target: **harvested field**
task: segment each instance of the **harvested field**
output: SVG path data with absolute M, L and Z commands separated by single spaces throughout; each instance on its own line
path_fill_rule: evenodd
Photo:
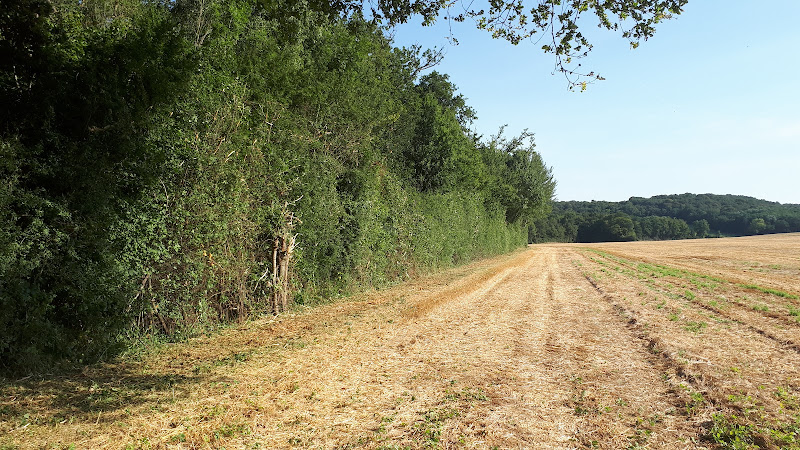
M 217 335 L 163 348 L 142 360 L 90 367 L 78 374 L 5 381 L 0 387 L 0 448 L 270 448 L 799 448 L 800 438 L 800 234 L 692 241 L 587 245 L 573 244 L 536 245 L 514 254 L 486 260 L 390 288 L 273 318 L 252 322 Z

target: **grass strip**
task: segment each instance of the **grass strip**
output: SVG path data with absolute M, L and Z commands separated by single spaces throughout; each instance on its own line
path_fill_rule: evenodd
M 787 292 L 769 288 L 767 288 L 753 284 L 746 284 L 742 283 L 737 285 L 743 288 L 755 290 L 764 293 L 775 295 L 779 297 L 790 299 L 800 299 L 798 296 Z

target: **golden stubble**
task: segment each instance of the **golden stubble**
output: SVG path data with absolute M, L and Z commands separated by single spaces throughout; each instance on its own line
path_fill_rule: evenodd
M 367 292 L 318 307 L 249 322 L 214 335 L 164 347 L 138 361 L 88 367 L 82 373 L 4 382 L 0 398 L 0 444 L 31 448 L 235 448 L 545 448 L 606 447 L 695 448 L 708 446 L 709 423 L 719 414 L 746 416 L 752 408 L 764 423 L 787 421 L 797 412 L 798 354 L 791 344 L 800 342 L 799 325 L 782 308 L 793 300 L 740 286 L 746 283 L 797 294 L 799 235 L 654 243 L 582 245 L 538 245 L 519 252 L 427 276 L 383 290 Z M 646 274 L 641 263 L 657 264 L 720 280 L 701 287 L 690 277 Z

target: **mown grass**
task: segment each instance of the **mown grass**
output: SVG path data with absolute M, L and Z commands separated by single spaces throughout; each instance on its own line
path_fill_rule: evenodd
M 705 438 L 712 443 L 711 448 L 735 449 L 773 448 L 790 449 L 800 449 L 800 403 L 793 387 L 777 387 L 771 401 L 767 392 L 758 395 L 744 391 L 740 394 L 731 394 L 706 401 L 700 392 L 689 392 L 691 400 L 687 405 L 687 415 L 691 416 L 703 405 L 708 404 L 717 409 L 706 429 Z M 632 261 L 594 249 L 585 249 L 600 257 L 586 256 L 591 260 L 605 267 L 621 266 L 616 272 L 623 273 L 634 270 L 627 275 L 651 288 L 655 287 L 667 298 L 680 298 L 717 309 L 728 306 L 729 302 L 748 309 L 772 315 L 781 309 L 800 323 L 800 307 L 793 302 L 780 302 L 774 298 L 797 299 L 797 295 L 782 290 L 769 288 L 752 283 L 742 283 L 663 265 Z M 680 323 L 683 330 L 696 334 L 708 332 L 709 323 L 684 318 L 680 308 L 669 308 L 663 303 L 653 305 L 655 309 L 664 310 L 667 320 Z M 760 294 L 730 298 L 729 292 L 751 290 Z M 768 414 L 772 400 L 778 400 L 779 406 L 774 415 Z M 741 368 L 731 367 L 732 376 L 740 376 Z M 735 414 L 724 405 L 734 407 Z M 715 300 L 706 300 L 706 296 L 713 296 Z M 639 292 L 640 297 L 646 296 L 645 292 Z M 759 390 L 767 387 L 760 385 Z
M 800 416 L 795 417 L 794 421 L 789 423 L 769 423 L 761 424 L 752 422 L 748 419 L 732 414 L 713 414 L 712 419 L 713 423 L 708 433 L 710 440 L 725 450 L 746 450 L 758 448 L 771 448 L 794 449 L 800 448 Z
M 789 304 L 788 306 L 787 304 L 788 313 L 790 316 L 795 317 L 795 319 L 799 324 L 800 322 L 800 308 L 794 307 L 793 305 Z
M 750 289 L 788 299 L 800 299 L 800 297 L 796 295 L 779 290 L 768 288 L 753 284 L 743 284 L 737 284 L 738 286 L 746 289 Z
M 800 296 L 782 290 L 764 287 L 753 283 L 734 283 L 712 275 L 698 273 L 687 270 L 671 267 L 665 265 L 631 261 L 594 248 L 582 248 L 603 258 L 588 257 L 592 261 L 605 267 L 609 267 L 618 272 L 634 278 L 652 281 L 659 278 L 670 277 L 685 280 L 692 284 L 697 291 L 713 292 L 720 286 L 733 286 L 791 300 L 800 299 Z M 788 308 L 788 315 L 796 318 L 796 322 L 800 323 L 800 309 L 790 304 Z M 760 303 L 749 305 L 753 310 L 766 313 L 770 311 L 770 305 Z M 691 290 L 685 289 L 681 297 L 692 302 L 696 301 L 697 294 Z M 676 294 L 669 289 L 663 294 L 676 299 Z M 736 301 L 743 306 L 749 306 L 741 302 Z M 614 262 L 620 265 L 610 264 Z M 683 283 L 680 287 L 686 287 Z M 709 306 L 715 306 L 709 302 Z

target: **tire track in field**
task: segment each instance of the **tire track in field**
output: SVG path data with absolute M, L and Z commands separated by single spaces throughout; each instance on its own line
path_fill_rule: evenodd
M 792 340 L 780 338 L 765 330 L 717 308 L 712 307 L 697 300 L 688 298 L 684 295 L 675 294 L 671 291 L 655 283 L 648 283 L 651 279 L 642 280 L 633 278 L 630 274 L 622 273 L 627 277 L 633 281 L 646 285 L 647 287 L 660 294 L 666 299 L 675 300 L 679 299 L 694 307 L 710 312 L 714 313 L 729 320 L 735 326 L 739 328 L 738 332 L 733 333 L 738 336 L 745 336 L 749 335 L 744 331 L 749 331 L 767 339 L 764 343 L 768 342 L 775 346 L 775 351 L 788 350 L 792 352 L 797 352 L 796 343 Z M 618 261 L 613 261 L 631 268 L 631 264 Z M 588 261 L 597 262 L 588 257 L 584 253 L 583 257 Z M 670 285 L 675 286 L 674 283 L 668 282 Z M 593 284 L 598 284 L 593 280 Z
M 720 386 L 710 385 L 700 376 L 687 371 L 686 367 L 677 360 L 661 339 L 652 336 L 642 325 L 638 314 L 634 311 L 617 302 L 615 298 L 604 290 L 590 275 L 584 275 L 586 280 L 617 313 L 625 323 L 626 327 L 635 339 L 639 341 L 650 354 L 660 356 L 660 358 L 653 357 L 649 359 L 658 370 L 666 372 L 671 370 L 681 379 L 676 384 L 683 382 L 698 391 L 714 391 Z M 689 404 L 684 395 L 680 396 L 685 403 L 684 407 Z
M 709 273 L 734 284 L 759 284 L 800 294 L 800 279 L 797 274 L 799 260 L 796 255 L 800 254 L 800 233 L 793 233 L 735 238 L 674 241 L 592 244 L 592 247 L 614 254 L 620 255 L 650 263 L 668 264 L 690 271 Z M 769 272 L 755 272 L 750 269 L 753 264 L 759 267 L 769 268 Z M 770 269 L 775 264 L 779 265 L 777 269 Z
M 700 435 L 700 428 L 680 412 L 686 403 L 681 391 L 674 389 L 674 381 L 663 379 L 663 367 L 656 363 L 652 354 L 635 339 L 631 339 L 630 333 L 612 306 L 602 300 L 601 295 L 592 288 L 571 262 L 572 252 L 556 247 L 557 255 L 549 275 L 551 282 L 547 298 L 559 306 L 557 319 L 551 325 L 555 332 L 549 346 L 558 350 L 556 361 L 570 376 L 572 394 L 569 404 L 579 419 L 580 431 L 576 436 L 577 443 L 589 447 L 596 446 L 618 448 L 644 446 L 659 448 L 690 448 Z
M 670 296 L 665 291 L 657 290 L 663 300 L 657 305 L 648 301 L 635 286 L 640 283 L 652 288 L 650 284 L 627 273 L 610 272 L 609 276 L 598 280 L 586 273 L 587 278 L 607 300 L 617 305 L 622 313 L 629 317 L 631 328 L 642 332 L 642 337 L 651 347 L 661 349 L 664 358 L 689 381 L 702 397 L 691 396 L 707 404 L 702 415 L 713 420 L 713 414 L 722 414 L 747 425 L 754 441 L 763 447 L 771 448 L 785 434 L 793 431 L 782 431 L 798 411 L 793 399 L 800 391 L 800 376 L 796 364 L 796 352 L 736 321 L 713 323 L 705 330 L 688 332 L 688 327 L 678 326 L 676 313 L 702 316 L 699 312 L 706 309 L 684 297 Z M 679 300 L 691 308 L 682 313 Z M 585 261 L 602 266 L 583 254 Z M 649 307 L 638 309 L 639 299 L 646 299 L 640 305 Z M 710 430 L 711 423 L 710 419 L 705 427 Z M 753 428 L 752 423 L 758 423 L 759 427 Z
M 747 329 L 775 342 L 785 348 L 800 354 L 800 345 L 792 338 L 779 336 L 763 328 L 753 325 L 752 322 L 747 320 L 748 316 L 755 315 L 759 317 L 766 316 L 780 321 L 793 327 L 798 326 L 797 322 L 789 319 L 785 316 L 776 314 L 766 314 L 762 311 L 757 311 L 758 314 L 754 314 L 754 312 L 747 310 L 745 305 L 737 301 L 728 301 L 741 307 L 741 314 L 734 314 L 710 305 L 697 298 L 690 298 L 686 295 L 676 294 L 681 298 L 695 306 L 725 318 L 742 327 Z M 626 267 L 632 270 L 638 271 L 634 261 L 624 261 L 617 259 L 610 259 L 602 255 L 598 255 L 606 260 Z M 671 290 L 658 285 L 653 281 L 652 288 L 665 295 L 674 294 Z M 676 283 L 665 280 L 663 282 L 679 289 L 679 287 Z M 623 273 L 623 275 L 630 276 L 627 274 Z

